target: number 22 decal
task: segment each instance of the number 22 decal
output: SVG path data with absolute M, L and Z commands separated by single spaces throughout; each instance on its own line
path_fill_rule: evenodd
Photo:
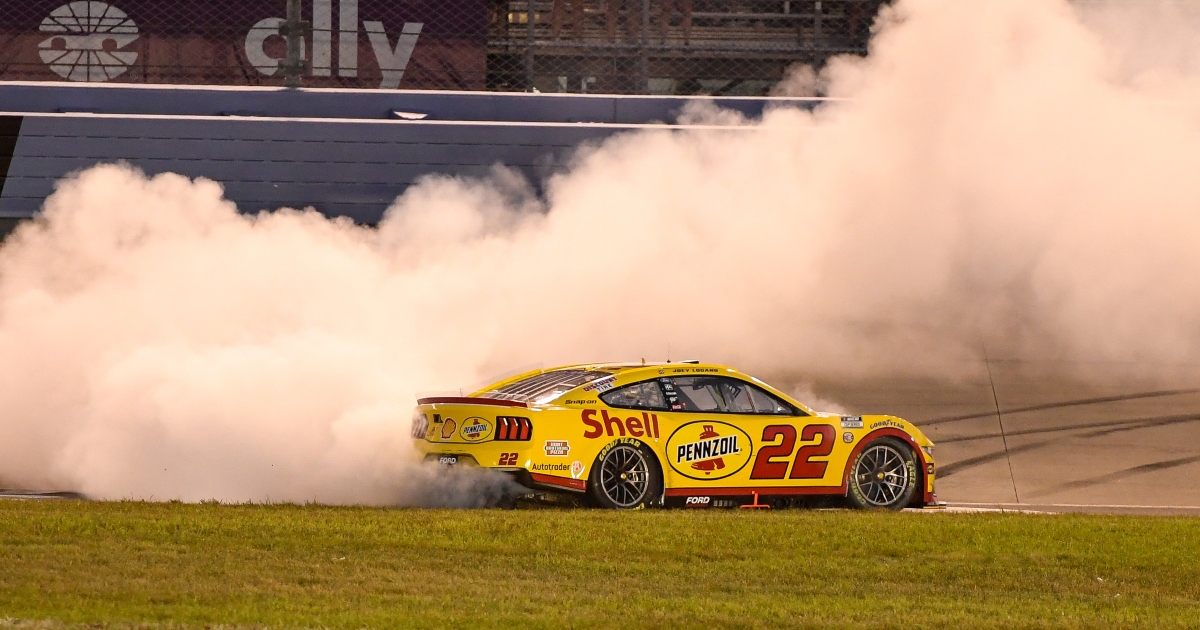
M 808 425 L 803 428 L 799 437 L 802 442 L 809 442 L 819 438 L 819 442 L 804 445 L 795 451 L 795 457 L 791 467 L 790 479 L 815 479 L 824 477 L 828 462 L 824 461 L 811 461 L 812 457 L 821 457 L 829 455 L 833 449 L 836 432 L 832 425 Z M 750 477 L 752 479 L 783 479 L 788 469 L 788 461 L 772 461 L 773 458 L 791 455 L 797 439 L 796 427 L 789 425 L 770 425 L 764 428 L 762 439 L 764 443 L 781 438 L 779 443 L 760 447 Z

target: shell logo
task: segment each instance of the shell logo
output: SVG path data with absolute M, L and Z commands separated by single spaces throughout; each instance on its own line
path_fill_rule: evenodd
M 63 5 L 54 10 L 41 23 L 39 30 L 52 36 L 38 44 L 40 58 L 53 72 L 71 81 L 90 82 L 106 81 L 125 73 L 137 59 L 137 51 L 120 51 L 138 38 L 138 27 L 122 10 L 103 2 L 79 1 Z
M 723 422 L 707 420 L 702 420 L 681 425 L 668 439 L 666 449 L 668 462 L 674 471 L 693 480 L 714 480 L 732 476 L 741 470 L 751 459 L 752 449 L 750 437 L 740 428 Z

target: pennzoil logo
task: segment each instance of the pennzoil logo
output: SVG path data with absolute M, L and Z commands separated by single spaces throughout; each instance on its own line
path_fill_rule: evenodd
M 459 434 L 464 440 L 473 442 L 482 440 L 488 437 L 491 432 L 491 425 L 485 419 L 478 417 L 470 417 L 465 420 Z
M 666 450 L 669 465 L 678 473 L 688 478 L 700 480 L 714 480 L 732 476 L 741 470 L 750 461 L 752 448 L 749 435 L 736 426 L 717 421 L 701 420 L 682 425 L 668 439 Z

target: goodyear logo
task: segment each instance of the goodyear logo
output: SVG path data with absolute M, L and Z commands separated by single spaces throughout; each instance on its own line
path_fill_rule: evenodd
M 686 424 L 678 428 L 670 437 L 667 444 L 668 463 L 678 473 L 692 479 L 703 480 L 715 480 L 731 476 L 741 470 L 750 459 L 752 447 L 749 436 L 738 427 L 719 421 L 700 420 Z
M 479 417 L 471 417 L 463 421 L 463 425 L 460 431 L 461 437 L 467 441 L 473 442 L 482 440 L 490 436 L 491 430 L 491 424 L 486 420 Z

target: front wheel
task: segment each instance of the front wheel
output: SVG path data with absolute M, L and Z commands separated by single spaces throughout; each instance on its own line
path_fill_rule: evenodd
M 852 506 L 857 508 L 899 510 L 909 503 L 915 491 L 919 479 L 912 449 L 895 438 L 880 438 L 867 444 L 853 462 L 847 492 L 847 497 Z
M 661 497 L 663 485 L 662 474 L 656 459 L 650 451 L 638 441 L 625 438 L 617 440 L 606 446 L 597 457 L 589 477 L 588 494 L 595 506 L 610 509 L 641 509 L 655 504 Z

